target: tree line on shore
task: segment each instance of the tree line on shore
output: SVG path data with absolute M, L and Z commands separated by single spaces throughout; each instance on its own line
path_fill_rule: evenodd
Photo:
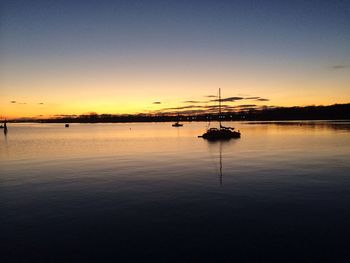
M 103 114 L 92 113 L 80 115 L 61 115 L 43 119 L 34 119 L 30 118 L 13 120 L 19 122 L 31 121 L 47 123 L 86 123 L 109 122 L 156 122 L 185 121 L 198 121 L 221 120 L 231 121 L 245 120 L 254 121 L 277 120 L 325 120 L 346 119 L 350 119 L 350 103 L 347 104 L 337 104 L 326 106 L 309 106 L 301 107 L 297 106 L 293 107 L 269 107 L 257 109 L 252 109 L 228 112 L 222 112 L 220 116 L 215 113 L 204 113 L 188 114 L 190 113 L 182 114 L 180 113 L 182 112 L 149 114 L 135 114 L 125 115 Z

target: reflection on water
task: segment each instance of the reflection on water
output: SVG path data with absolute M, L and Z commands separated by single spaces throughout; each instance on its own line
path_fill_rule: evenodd
M 218 171 L 219 182 L 221 186 L 223 183 L 223 174 L 222 169 L 223 171 L 222 154 L 223 144 L 225 144 L 229 142 L 228 140 L 216 141 L 210 141 L 209 139 L 208 144 L 217 145 L 218 145 L 219 149 L 218 162 L 219 166 Z
M 247 122 L 250 124 L 262 125 L 289 126 L 302 126 L 304 130 L 305 129 L 311 129 L 320 130 L 324 129 L 329 130 L 329 129 L 340 130 L 349 131 L 350 129 L 350 121 L 344 120 L 339 120 L 337 121 L 268 121 L 264 122 L 258 121 Z
M 219 155 L 220 161 L 219 175 L 220 181 L 221 186 L 222 184 L 222 176 L 223 178 L 222 171 L 222 142 L 220 142 L 220 157 Z
M 350 183 L 349 170 L 350 143 L 349 122 L 302 122 L 233 123 L 242 133 L 242 138 L 225 142 L 210 142 L 196 137 L 206 129 L 207 123 L 187 123 L 180 129 L 173 129 L 169 123 L 107 124 L 71 124 L 68 130 L 61 124 L 10 124 L 7 136 L 3 135 L 0 141 L 0 250 L 5 261 L 74 261 L 93 260 L 98 261 L 115 258 L 125 261 L 212 261 L 260 261 L 264 259 L 284 261 L 333 261 L 349 256 Z

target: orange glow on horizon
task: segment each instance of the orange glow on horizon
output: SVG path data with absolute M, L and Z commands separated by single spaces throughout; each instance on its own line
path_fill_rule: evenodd
M 345 73 L 335 74 L 326 70 L 311 72 L 301 72 L 293 70 L 251 69 L 244 68 L 239 70 L 226 67 L 221 67 L 217 69 L 205 68 L 186 68 L 182 70 L 177 66 L 172 68 L 158 71 L 141 69 L 120 70 L 116 69 L 104 72 L 98 71 L 92 72 L 87 69 L 74 72 L 67 72 L 63 70 L 58 77 L 51 73 L 45 73 L 36 71 L 28 72 L 19 78 L 15 72 L 8 72 L 2 80 L 2 91 L 0 95 L 1 117 L 9 119 L 24 117 L 39 118 L 48 118 L 57 115 L 78 115 L 93 112 L 100 114 L 129 114 L 146 113 L 164 108 L 174 108 L 187 105 L 184 101 L 196 100 L 201 101 L 208 100 L 207 95 L 216 95 L 219 87 L 221 87 L 223 98 L 235 96 L 268 98 L 268 101 L 256 101 L 240 100 L 228 103 L 231 105 L 250 104 L 273 106 L 292 106 L 327 105 L 350 102 L 349 78 Z M 157 101 L 161 104 L 153 104 Z

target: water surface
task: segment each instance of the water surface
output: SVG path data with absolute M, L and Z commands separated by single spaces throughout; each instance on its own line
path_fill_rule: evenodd
M 230 123 L 242 131 L 242 138 L 224 142 L 211 143 L 196 137 L 202 134 L 207 127 L 207 123 L 186 123 L 180 128 L 171 127 L 171 123 L 81 124 L 71 124 L 70 128 L 64 128 L 64 124 L 11 124 L 7 135 L 0 138 L 0 243 L 1 255 L 4 260 L 30 262 L 47 261 L 73 262 L 90 260 L 103 261 L 110 259 L 125 261 L 199 262 L 208 261 L 232 262 L 271 261 L 330 261 L 343 260 L 350 256 L 350 173 L 350 122 L 299 122 L 255 123 Z

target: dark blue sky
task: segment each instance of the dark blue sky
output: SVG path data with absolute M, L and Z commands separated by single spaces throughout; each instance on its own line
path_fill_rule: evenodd
M 88 1 L 18 1 L 2 1 L 1 11 L 1 41 L 5 54 L 18 55 L 34 54 L 38 55 L 55 50 L 67 54 L 79 52 L 92 52 L 100 50 L 115 50 L 119 48 L 124 52 L 131 51 L 161 49 L 165 51 L 175 49 L 194 50 L 203 48 L 210 50 L 216 48 L 246 53 L 284 53 L 292 55 L 323 55 L 316 52 L 325 52 L 338 58 L 349 54 L 350 38 L 350 1 L 189 1 Z

